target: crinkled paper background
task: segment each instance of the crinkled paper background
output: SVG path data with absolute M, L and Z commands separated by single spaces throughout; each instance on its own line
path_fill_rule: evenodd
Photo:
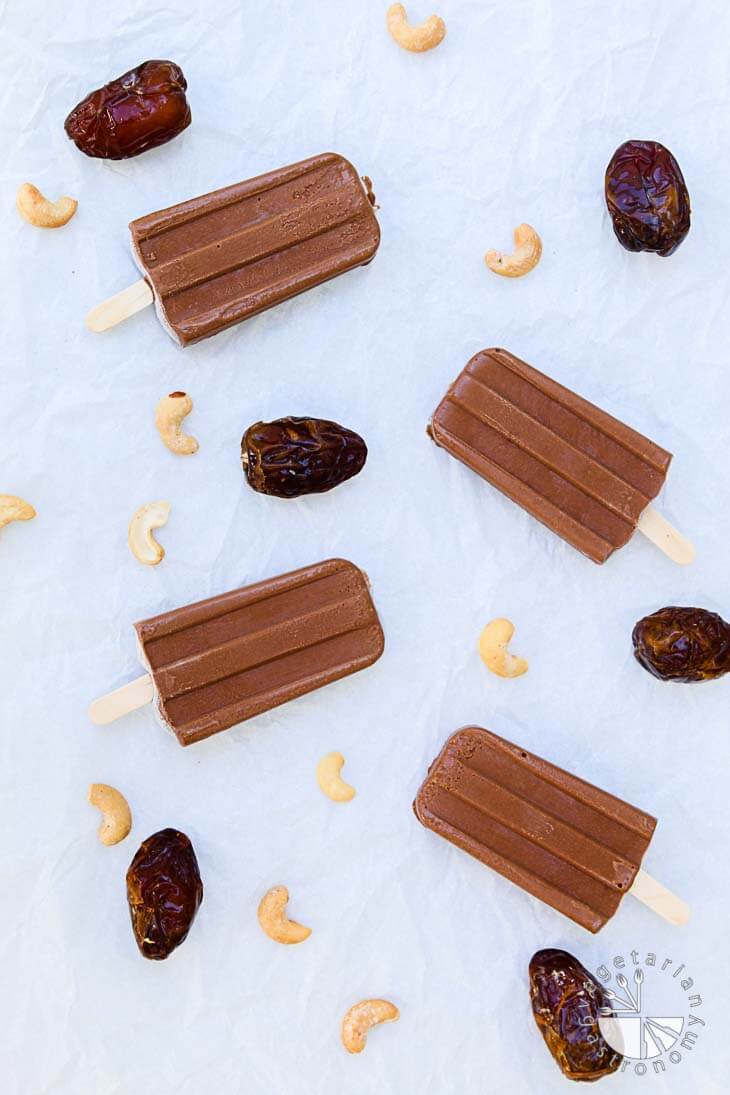
M 699 604 L 730 615 L 728 478 L 730 10 L 724 1 L 437 0 L 449 34 L 438 50 L 419 56 L 400 51 L 384 30 L 385 1 L 96 3 L 13 0 L 1 4 L 0 99 L 3 255 L 2 490 L 29 498 L 39 517 L 0 532 L 2 631 L 2 1089 L 10 1095 L 313 1095 L 432 1092 L 439 1095 L 568 1091 L 532 1023 L 525 970 L 534 949 L 562 945 L 592 967 L 634 947 L 685 962 L 702 997 L 705 1023 L 695 1048 L 663 1077 L 611 1077 L 605 1088 L 710 1093 L 727 1090 L 728 716 L 730 681 L 690 687 L 661 685 L 631 659 L 630 632 L 636 618 L 667 603 Z M 149 311 L 102 337 L 84 331 L 85 311 L 135 278 L 126 225 L 132 217 L 327 149 L 342 152 L 375 181 L 383 243 L 375 262 L 192 349 L 178 350 Z M 87 702 L 136 675 L 132 620 L 335 554 L 350 558 L 369 572 L 387 637 L 386 654 L 374 668 L 186 751 L 162 731 L 148 708 L 102 730 L 88 723 Z M 680 570 L 639 537 L 599 569 L 427 441 L 425 423 L 447 385 L 475 350 L 502 344 L 657 440 L 676 454 L 659 508 L 697 542 L 697 564 Z M 447 733 L 468 722 L 481 723 L 649 810 L 661 819 L 645 867 L 693 903 L 691 925 L 674 930 L 631 899 L 595 938 L 422 829 L 411 814 L 412 796 Z M 89 90 L 149 57 L 173 57 L 186 71 L 194 123 L 177 141 L 126 163 L 89 161 L 63 135 L 64 115 Z M 364 473 L 332 494 L 288 503 L 255 495 L 242 482 L 238 440 L 254 419 L 306 413 L 337 419 L 365 435 L 371 451 Z M 602 198 L 603 169 L 617 144 L 630 137 L 661 139 L 676 154 L 688 181 L 695 220 L 687 241 L 670 260 L 624 252 L 613 237 Z M 140 839 L 169 824 L 187 831 L 197 849 L 207 896 L 188 942 L 166 963 L 143 962 L 132 942 L 123 876 Z M 362 1058 L 347 1057 L 337 1034 L 344 1009 L 363 995 L 387 995 L 402 1008 L 401 1022 L 376 1032 Z M 192 393 L 199 455 L 177 459 L 160 444 L 152 418 L 158 397 L 180 387 Z M 530 659 L 529 674 L 513 682 L 489 676 L 475 650 L 481 626 L 502 613 L 518 625 L 514 648 Z M 162 566 L 143 569 L 126 547 L 126 523 L 137 505 L 161 497 L 172 501 Z M 279 948 L 261 934 L 254 911 L 263 890 L 282 881 L 292 890 L 292 914 L 315 928 L 306 946 Z M 14 211 L 15 188 L 23 180 L 79 198 L 77 217 L 58 233 L 33 230 Z M 522 282 L 492 277 L 481 261 L 487 247 L 510 247 L 512 227 L 527 220 L 545 240 L 541 266 Z M 90 781 L 112 782 L 127 794 L 135 816 L 132 837 L 113 849 L 101 847 L 86 793 Z M 343 808 L 326 801 L 313 780 L 318 757 L 339 748 L 358 798 Z M 414 20 L 429 15 L 433 0 L 410 5 Z

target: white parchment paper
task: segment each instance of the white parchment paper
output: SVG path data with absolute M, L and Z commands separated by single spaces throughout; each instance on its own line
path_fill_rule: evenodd
M 700 1038 L 665 1075 L 611 1077 L 605 1088 L 713 1093 L 727 1090 L 728 712 L 730 681 L 687 687 L 658 683 L 632 661 L 629 633 L 637 618 L 667 603 L 698 604 L 730 615 L 728 470 L 730 197 L 728 193 L 730 10 L 724 1 L 438 0 L 449 33 L 438 50 L 419 56 L 400 51 L 384 30 L 385 0 L 159 3 L 8 0 L 1 5 L 0 107 L 3 265 L 1 491 L 23 495 L 37 507 L 38 519 L 0 532 L 3 673 L 0 778 L 3 841 L 0 1026 L 3 1036 L 2 1090 L 10 1095 L 314 1094 L 475 1095 L 567 1091 L 530 1017 L 525 968 L 536 948 L 565 946 L 593 968 L 635 948 L 686 963 L 702 999 Z M 102 337 L 84 331 L 84 312 L 135 279 L 126 223 L 143 213 L 327 149 L 343 153 L 375 181 L 383 243 L 374 262 L 218 337 L 181 352 L 148 311 Z M 386 634 L 386 654 L 374 668 L 185 751 L 160 729 L 149 709 L 102 730 L 87 721 L 88 701 L 137 674 L 132 620 L 335 554 L 350 558 L 369 573 Z M 659 508 L 697 543 L 696 565 L 680 570 L 639 537 L 601 568 L 586 560 L 429 442 L 424 426 L 447 385 L 477 349 L 502 344 L 676 453 Z M 427 766 L 450 731 L 470 722 L 485 725 L 654 813 L 661 821 L 644 866 L 693 904 L 690 926 L 674 930 L 630 898 L 596 938 L 419 827 L 410 805 Z M 85 159 L 63 135 L 65 114 L 86 92 L 149 57 L 172 57 L 187 74 L 194 123 L 177 141 L 125 163 Z M 332 494 L 288 503 L 255 495 L 243 482 L 239 438 L 251 421 L 289 414 L 329 416 L 363 433 L 371 450 L 364 473 Z M 614 239 L 602 199 L 603 170 L 616 146 L 629 137 L 663 140 L 679 159 L 692 196 L 693 229 L 671 259 L 625 253 Z M 188 832 L 198 852 L 206 898 L 187 943 L 165 964 L 142 961 L 131 938 L 123 875 L 141 839 L 167 824 Z M 339 1042 L 339 1020 L 351 1002 L 383 994 L 401 1007 L 401 1022 L 375 1032 L 362 1058 L 348 1058 Z M 530 660 L 529 674 L 513 682 L 489 676 L 475 650 L 480 627 L 502 613 L 516 622 L 515 650 Z M 192 394 L 199 454 L 184 460 L 164 450 L 153 425 L 156 400 L 176 388 Z M 254 915 L 261 893 L 280 881 L 292 891 L 292 914 L 315 929 L 303 947 L 279 948 L 262 935 Z M 517 283 L 492 276 L 481 261 L 487 247 L 508 248 L 521 220 L 537 226 L 545 245 L 539 269 Z M 140 503 L 170 499 L 163 565 L 143 569 L 126 547 L 127 520 Z M 117 785 L 131 801 L 135 829 L 122 846 L 102 848 L 86 793 L 91 780 Z M 76 195 L 79 214 L 60 232 L 33 230 L 14 211 L 15 188 L 27 178 L 50 195 Z M 343 751 L 357 798 L 337 808 L 317 790 L 314 765 L 331 748 Z

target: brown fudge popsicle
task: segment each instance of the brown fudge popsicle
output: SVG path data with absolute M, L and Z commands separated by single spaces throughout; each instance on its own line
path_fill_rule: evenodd
M 503 349 L 487 349 L 476 354 L 458 376 L 435 411 L 429 430 L 432 439 L 592 560 L 600 564 L 632 537 L 641 514 L 662 489 L 672 456 L 650 440 Z
M 332 559 L 159 615 L 136 624 L 142 661 L 150 670 L 162 719 L 174 732 L 182 745 L 188 745 L 373 664 L 383 654 L 384 637 L 365 574 L 346 560 Z
M 357 266 L 370 262 L 379 246 L 380 232 L 370 195 L 353 166 L 341 156 L 328 152 L 131 221 L 130 226 L 134 258 L 152 289 L 159 318 L 172 337 L 184 346 L 216 333 Z
M 421 823 L 589 930 L 596 933 L 611 918 L 634 881 L 657 823 L 655 818 L 485 729 L 468 726 L 451 736 L 430 768 L 413 806 Z

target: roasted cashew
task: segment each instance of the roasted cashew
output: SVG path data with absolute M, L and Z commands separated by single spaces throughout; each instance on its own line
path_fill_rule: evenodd
M 129 834 L 132 824 L 131 812 L 127 801 L 121 793 L 113 787 L 105 784 L 92 784 L 89 789 L 88 799 L 91 804 L 99 809 L 103 816 L 102 823 L 98 831 L 99 840 L 105 845 L 110 846 L 120 842 Z
M 0 528 L 14 521 L 27 521 L 32 519 L 37 515 L 34 507 L 17 496 L 0 494 Z
M 176 391 L 162 398 L 157 405 L 155 419 L 157 428 L 164 443 L 171 452 L 182 455 L 192 454 L 198 451 L 199 445 L 197 439 L 182 432 L 182 423 L 184 419 L 191 411 L 193 407 L 192 399 L 184 392 Z
M 388 31 L 396 42 L 404 49 L 415 52 L 421 52 L 429 50 L 437 46 L 444 39 L 446 32 L 445 22 L 437 15 L 432 15 L 419 25 L 412 25 L 408 23 L 407 16 L 404 6 L 398 2 L 389 7 L 386 18 Z
M 507 618 L 496 618 L 487 624 L 480 635 L 479 644 L 479 652 L 483 662 L 492 672 L 502 677 L 511 678 L 524 674 L 528 668 L 528 662 L 523 658 L 511 654 L 507 651 L 507 647 L 514 633 L 514 626 Z
M 259 904 L 257 914 L 260 925 L 264 932 L 274 941 L 285 944 L 297 944 L 306 940 L 311 934 L 311 929 L 295 921 L 288 919 L 286 909 L 289 899 L 289 891 L 285 886 L 279 885 L 273 887 L 264 895 Z
M 513 253 L 508 254 L 493 250 L 488 251 L 485 256 L 485 263 L 494 272 L 502 276 L 514 278 L 523 276 L 535 267 L 539 261 L 542 253 L 542 242 L 537 232 L 529 224 L 521 224 L 514 230 L 514 237 L 516 249 Z
M 153 530 L 162 527 L 166 524 L 169 517 L 171 507 L 169 502 L 161 501 L 147 504 L 139 508 L 133 515 L 128 528 L 128 541 L 131 551 L 139 561 L 147 565 L 158 565 L 164 557 L 166 550 L 154 539 Z
M 48 199 L 32 184 L 26 182 L 17 190 L 16 201 L 18 210 L 25 220 L 34 226 L 46 228 L 57 228 L 66 224 L 73 216 L 77 210 L 78 202 L 70 197 L 64 196 L 53 202 Z
M 368 999 L 360 1002 L 351 1007 L 345 1015 L 342 1022 L 341 1033 L 342 1042 L 346 1050 L 353 1054 L 360 1053 L 365 1048 L 368 1032 L 373 1026 L 388 1022 L 396 1021 L 400 1014 L 398 1008 L 389 1001 L 382 999 Z
M 319 788 L 332 800 L 338 802 L 345 802 L 350 801 L 354 798 L 356 793 L 355 789 L 341 778 L 340 772 L 345 762 L 343 756 L 338 752 L 331 752 L 325 756 L 318 762 L 316 771 Z

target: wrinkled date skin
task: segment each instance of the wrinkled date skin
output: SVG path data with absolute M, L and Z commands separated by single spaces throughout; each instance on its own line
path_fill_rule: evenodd
M 355 475 L 363 468 L 367 455 L 367 445 L 358 434 L 333 422 L 316 418 L 286 417 L 267 423 L 259 422 L 249 427 L 242 439 L 242 462 L 249 485 L 260 493 L 286 498 L 328 491 Z
M 690 199 L 680 167 L 671 152 L 658 142 L 631 140 L 621 145 L 614 154 L 607 168 L 605 178 L 605 195 L 615 234 L 623 247 L 632 252 L 647 251 L 667 257 L 677 249 L 689 232 L 690 224 Z
M 546 949 L 534 953 L 529 966 L 530 992 L 533 1014 L 550 1052 L 566 1077 L 572 1080 L 591 1082 L 611 1074 L 619 1068 L 623 1057 L 605 1041 L 598 1025 L 599 1009 L 608 1006 L 608 1001 L 600 984 L 578 960 L 566 951 L 555 949 Z
M 191 123 L 191 113 L 186 97 L 187 82 L 179 66 L 168 60 L 149 60 L 86 96 L 68 115 L 64 127 L 67 134 L 81 151 L 90 157 L 114 160 L 130 158 L 170 141 Z
M 144 957 L 155 960 L 166 959 L 186 938 L 203 898 L 203 887 L 194 850 L 188 836 L 176 830 L 168 828 L 149 836 L 141 845 L 130 865 L 126 877 L 128 901 L 135 938 L 140 951 Z
M 635 657 L 644 668 L 661 680 L 688 683 L 715 679 L 730 671 L 730 625 L 717 614 L 700 608 L 668 606 L 638 621 L 633 630 L 632 637 Z

